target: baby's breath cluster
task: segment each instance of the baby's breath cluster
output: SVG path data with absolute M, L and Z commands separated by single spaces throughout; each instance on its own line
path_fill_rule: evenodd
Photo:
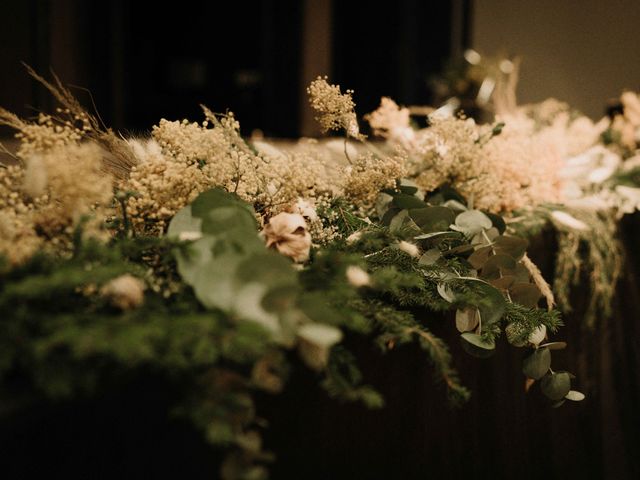
M 404 158 L 391 156 L 377 156 L 370 153 L 360 154 L 351 166 L 346 167 L 345 172 L 344 193 L 346 198 L 364 211 L 372 206 L 381 190 L 394 187 L 397 179 L 405 176 Z
M 162 120 L 152 131 L 152 141 L 129 141 L 139 163 L 132 167 L 128 181 L 120 187 L 133 193 L 127 202 L 127 211 L 135 228 L 156 234 L 164 231 L 169 221 L 178 210 L 193 201 L 198 194 L 210 188 L 221 187 L 238 195 L 255 206 L 259 213 L 273 215 L 285 210 L 300 197 L 311 198 L 331 188 L 322 158 L 311 149 L 305 148 L 294 151 L 284 151 L 263 142 L 256 142 L 255 148 L 251 148 L 240 135 L 238 123 L 233 114 L 217 115 L 204 107 L 205 121 L 199 124 L 195 122 Z
M 360 133 L 356 115 L 354 110 L 355 104 L 352 98 L 353 90 L 346 90 L 344 94 L 342 93 L 339 85 L 328 84 L 327 77 L 320 76 L 311 83 L 307 89 L 310 105 L 319 114 L 316 118 L 320 125 L 323 132 L 344 130 L 348 136 L 357 139 L 365 138 Z
M 74 228 L 82 221 L 85 234 L 100 237 L 104 236 L 103 224 L 108 212 L 112 197 L 112 179 L 101 170 L 102 151 L 97 145 L 88 143 L 60 146 L 25 157 L 25 168 L 16 165 L 0 170 L 0 252 L 6 256 L 11 264 L 21 263 L 38 249 L 44 247 L 63 252 L 69 249 Z M 31 149 L 28 141 L 23 138 L 23 151 L 37 151 Z
M 489 126 L 479 126 L 471 119 L 433 114 L 429 119 L 430 127 L 415 131 L 409 127 L 408 110 L 399 108 L 391 99 L 383 98 L 380 107 L 366 117 L 376 133 L 406 151 L 406 168 L 408 176 L 426 191 L 431 191 L 446 183 L 452 185 L 468 198 L 473 199 L 475 207 L 495 211 L 508 211 L 547 202 L 556 202 L 562 200 L 562 181 L 560 173 L 566 158 L 582 153 L 595 144 L 606 126 L 602 123 L 594 124 L 589 118 L 572 116 L 566 105 L 556 101 L 550 101 L 536 107 L 526 106 L 497 120 L 504 124 L 498 133 Z

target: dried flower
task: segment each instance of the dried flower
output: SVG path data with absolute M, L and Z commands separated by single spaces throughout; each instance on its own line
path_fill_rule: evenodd
M 109 300 L 112 305 L 123 310 L 129 310 L 141 306 L 144 301 L 144 293 L 145 285 L 143 281 L 129 274 L 125 274 L 111 280 L 102 287 L 100 291 L 101 295 Z
M 353 90 L 346 90 L 344 94 L 341 93 L 340 86 L 329 84 L 326 77 L 320 76 L 309 85 L 307 91 L 311 107 L 319 114 L 316 118 L 320 125 L 323 132 L 334 130 L 344 130 L 349 137 L 360 140 L 366 138 L 360 134 L 356 115 L 354 110 L 355 104 L 352 98 Z
M 276 249 L 282 254 L 291 258 L 296 262 L 305 262 L 309 257 L 309 253 L 311 245 L 311 236 L 308 231 L 306 222 L 302 215 L 283 212 L 271 218 L 260 234 L 265 238 L 267 247 Z
M 375 135 L 381 136 L 394 143 L 410 148 L 414 146 L 415 138 L 415 131 L 410 125 L 410 113 L 408 108 L 401 108 L 391 99 L 387 97 L 382 97 L 380 106 L 374 111 L 364 117 L 369 123 Z

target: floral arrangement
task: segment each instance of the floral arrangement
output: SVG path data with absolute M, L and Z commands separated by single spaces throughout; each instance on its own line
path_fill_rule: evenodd
M 424 130 L 410 127 L 410 112 L 387 99 L 367 118 L 375 134 L 387 138 L 387 145 L 370 142 L 360 129 L 351 92 L 318 78 L 309 87 L 310 102 L 324 131 L 342 131 L 344 138 L 324 143 L 306 139 L 289 149 L 240 137 L 238 120 L 230 113 L 218 114 L 203 106 L 203 122 L 161 120 L 148 138 L 122 138 L 85 110 L 57 78 L 50 82 L 30 71 L 62 104 L 57 113 L 26 121 L 0 108 L 0 124 L 14 128 L 20 141 L 15 164 L 0 168 L 0 379 L 3 395 L 65 397 L 100 393 L 124 373 L 150 370 L 179 385 L 183 394 L 175 411 L 191 419 L 211 443 L 229 451 L 221 471 L 222 478 L 264 478 L 271 455 L 263 450 L 253 393 L 259 389 L 275 394 L 284 389 L 291 363 L 302 361 L 330 396 L 379 408 L 384 401 L 372 385 L 367 384 L 348 345 L 352 336 L 363 336 L 384 352 L 411 341 L 420 345 L 452 402 L 463 403 L 471 393 L 461 382 L 445 342 L 433 334 L 420 312 L 443 312 L 459 332 L 466 352 L 479 357 L 490 356 L 503 333 L 510 345 L 527 350 L 522 366 L 527 390 L 535 384 L 554 406 L 585 396 L 572 388 L 573 375 L 551 367 L 551 353 L 567 345 L 548 338 L 562 325 L 552 290 L 527 254 L 526 237 L 542 222 L 550 221 L 566 235 L 561 250 L 582 241 L 603 210 L 569 209 L 566 188 L 580 188 L 575 201 L 606 200 L 606 208 L 625 213 L 635 192 L 619 188 L 634 178 L 626 129 L 635 119 L 632 109 L 605 127 L 568 116 L 562 107 L 548 115 L 549 105 L 522 109 L 490 126 L 435 111 Z M 577 154 L 611 170 L 597 175 L 591 166 L 567 176 L 566 169 Z

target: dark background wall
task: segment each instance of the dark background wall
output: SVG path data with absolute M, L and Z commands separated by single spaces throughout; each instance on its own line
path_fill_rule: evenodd
M 259 127 L 269 136 L 291 137 L 316 133 L 306 106 L 304 87 L 315 75 L 328 74 L 332 80 L 355 90 L 360 114 L 374 109 L 381 95 L 390 95 L 405 103 L 426 103 L 431 98 L 427 78 L 440 71 L 448 56 L 466 42 L 468 2 L 459 0 L 436 2 L 413 0 L 394 1 L 265 0 L 225 2 L 224 10 L 216 1 L 184 0 L 169 8 L 147 1 L 3 0 L 0 4 L 0 18 L 5 19 L 0 34 L 0 105 L 24 115 L 51 108 L 51 99 L 28 79 L 19 63 L 23 60 L 46 74 L 50 67 L 67 83 L 88 88 L 105 123 L 132 132 L 147 131 L 160 117 L 200 119 L 198 104 L 204 103 L 216 111 L 234 110 L 246 134 Z M 87 93 L 77 89 L 78 94 L 87 106 L 92 103 Z

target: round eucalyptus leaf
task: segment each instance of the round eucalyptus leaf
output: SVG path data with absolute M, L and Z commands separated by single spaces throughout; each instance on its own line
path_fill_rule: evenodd
M 430 194 L 428 198 L 428 201 L 433 204 L 441 203 L 445 202 L 449 200 L 455 200 L 466 206 L 466 199 L 455 189 L 448 185 L 442 185 L 435 191 Z
M 202 216 L 202 232 L 205 234 L 217 235 L 222 234 L 227 235 L 232 231 L 240 231 L 254 236 L 257 231 L 257 223 L 254 216 L 245 209 L 236 205 L 212 209 Z
M 392 207 L 388 208 L 383 216 L 382 215 L 381 221 L 383 225 L 389 226 L 393 218 L 397 215 L 403 210 L 392 205 Z
M 458 214 L 455 220 L 455 224 L 450 227 L 455 230 L 461 231 L 470 236 L 492 227 L 492 221 L 484 213 L 478 210 L 468 210 Z
M 480 358 L 487 358 L 493 355 L 495 348 L 495 342 L 485 342 L 481 336 L 473 333 L 468 332 L 461 334 L 461 338 L 462 346 L 465 351 L 471 355 Z
M 561 350 L 566 348 L 568 343 L 564 342 L 552 342 L 541 345 L 541 347 L 547 348 L 550 350 Z
M 543 377 L 540 384 L 543 394 L 553 401 L 560 401 L 568 394 L 571 389 L 571 380 L 569 374 L 566 372 L 558 372 L 554 373 L 550 373 Z
M 533 308 L 537 306 L 539 300 L 542 296 L 541 292 L 535 284 L 529 283 L 514 283 L 509 289 L 509 293 L 513 302 L 528 307 Z
M 209 265 L 213 255 L 212 251 L 216 240 L 214 237 L 206 236 L 189 244 L 179 248 L 174 249 L 174 254 L 176 259 L 178 271 L 185 283 L 193 286 L 197 275 L 204 265 Z
M 493 226 L 497 229 L 500 234 L 504 234 L 506 230 L 506 224 L 503 218 L 499 215 L 489 212 L 485 212 L 486 215 L 491 219 Z
M 377 214 L 379 218 L 382 218 L 389 208 L 393 198 L 390 194 L 384 193 L 379 193 L 376 199 L 375 208 Z
M 297 273 L 292 267 L 291 261 L 279 254 L 265 249 L 264 251 L 247 255 L 243 261 L 238 265 L 236 276 L 237 280 L 242 284 L 252 282 L 260 283 L 270 288 L 285 286 L 292 288 L 298 287 Z
M 450 199 L 441 204 L 443 205 L 442 206 L 449 208 L 455 211 L 460 212 L 468 210 L 467 206 L 463 203 L 457 200 L 453 199 Z
M 537 346 L 546 338 L 547 332 L 546 326 L 543 324 L 541 324 L 532 331 L 528 338 L 529 343 Z
M 585 395 L 581 392 L 572 390 L 570 390 L 565 397 L 567 399 L 573 401 L 581 401 L 585 399 Z
M 451 303 L 455 300 L 455 294 L 447 285 L 440 283 L 437 286 L 437 290 L 441 297 L 448 302 Z
M 481 273 L 481 277 L 485 279 L 493 279 L 500 278 L 501 276 L 510 274 L 514 272 L 516 267 L 516 261 L 510 256 L 499 253 L 488 258 L 483 267 Z
M 298 336 L 310 343 L 322 348 L 329 348 L 342 340 L 343 334 L 339 329 L 331 325 L 320 323 L 309 323 L 301 326 L 298 331 Z
M 399 189 L 401 193 L 414 196 L 418 191 L 418 187 L 413 185 L 412 185 L 401 184 L 398 188 Z
M 402 216 L 403 213 L 408 211 L 404 210 L 393 218 L 389 227 L 392 232 L 400 234 L 405 237 L 412 237 L 422 232 L 420 229 L 411 218 L 409 215 Z
M 478 270 L 482 268 L 488 260 L 492 253 L 492 249 L 490 246 L 486 246 L 476 249 L 467 259 L 474 268 Z
M 254 215 L 254 211 L 252 207 L 235 194 L 227 192 L 220 188 L 214 188 L 200 194 L 191 204 L 192 211 L 192 215 L 196 217 L 204 217 L 213 209 L 224 207 L 238 207 L 248 212 L 249 214 Z
M 487 230 L 484 230 L 480 232 L 475 234 L 471 240 L 472 244 L 477 247 L 482 246 L 489 246 L 493 245 L 493 241 L 500 235 L 498 231 L 495 227 L 492 227 Z
M 518 261 L 524 254 L 528 246 L 528 241 L 520 237 L 503 235 L 495 239 L 494 246 L 496 253 L 501 253 L 512 257 Z
M 520 262 L 519 262 L 516 267 L 515 273 L 516 281 L 516 282 L 523 283 L 529 283 L 530 281 L 530 273 L 528 269 Z
M 531 355 L 527 356 L 523 361 L 523 373 L 529 378 L 537 380 L 541 379 L 548 372 L 551 365 L 551 355 L 549 350 L 545 348 L 540 348 L 533 351 Z
M 456 327 L 458 331 L 462 333 L 471 331 L 475 329 L 478 325 L 480 320 L 480 315 L 478 309 L 474 308 L 466 308 L 464 309 L 460 309 L 456 311 Z
M 506 301 L 502 293 L 498 289 L 483 281 L 478 281 L 477 287 L 482 295 L 478 301 L 476 306 L 479 308 L 483 324 L 486 325 L 490 325 L 500 320 L 502 317 L 506 308 Z
M 191 206 L 186 206 L 177 212 L 172 219 L 168 227 L 167 236 L 173 238 L 179 238 L 181 233 L 190 232 L 196 232 L 201 233 L 202 218 L 192 216 Z
M 432 240 L 451 239 L 457 239 L 461 238 L 461 234 L 459 232 L 449 231 L 438 231 L 440 232 L 425 233 L 415 236 L 413 240 L 429 240 L 434 239 Z
M 420 258 L 418 263 L 426 266 L 430 266 L 436 263 L 443 256 L 438 248 L 432 248 L 434 249 L 427 250 Z
M 455 219 L 455 212 L 448 208 L 439 206 L 428 206 L 423 208 L 415 208 L 410 210 L 409 214 L 418 227 L 425 233 L 439 232 L 448 230 L 449 226 Z
M 426 203 L 413 195 L 409 195 L 404 193 L 401 193 L 394 196 L 393 200 L 393 204 L 397 207 L 403 209 L 417 209 L 426 207 Z
M 506 275 L 496 279 L 488 280 L 491 285 L 500 290 L 507 290 L 514 284 L 516 280 L 515 276 L 511 275 Z
M 218 308 L 225 311 L 230 310 L 234 303 L 237 296 L 237 283 L 234 281 L 237 268 L 245 256 L 228 250 L 224 255 L 219 256 L 199 265 L 195 271 L 192 284 L 196 296 L 201 303 L 206 307 L 210 309 Z

